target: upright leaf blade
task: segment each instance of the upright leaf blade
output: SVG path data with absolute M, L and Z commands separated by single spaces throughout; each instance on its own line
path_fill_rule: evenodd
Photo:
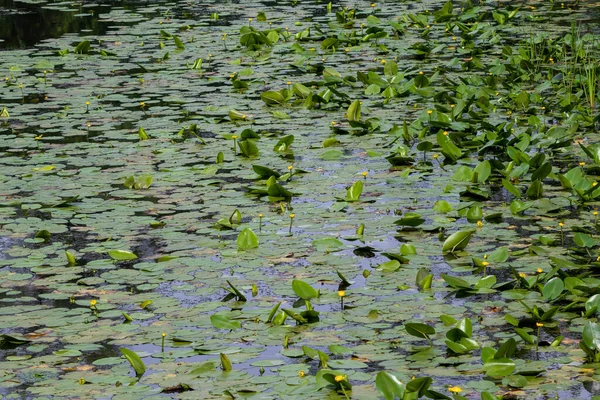
M 405 390 L 405 386 L 395 376 L 388 372 L 384 371 L 380 371 L 376 377 L 376 387 L 379 392 L 384 398 L 386 400 L 394 400 L 396 397 L 400 399 L 404 397 Z
M 352 122 L 357 122 L 360 120 L 361 112 L 361 102 L 358 100 L 354 100 L 350 105 L 347 111 L 347 119 Z
M 237 241 L 238 250 L 245 251 L 253 248 L 257 248 L 259 245 L 258 238 L 254 232 L 250 228 L 246 228 L 242 230 L 238 236 Z
M 305 282 L 300 280 L 292 280 L 292 288 L 295 294 L 301 298 L 307 300 L 318 297 L 318 292 L 312 286 Z
M 464 249 L 468 244 L 472 236 L 473 231 L 469 230 L 463 230 L 456 232 L 449 236 L 445 241 L 442 247 L 442 252 L 452 252 Z
M 218 329 L 222 329 L 233 330 L 237 329 L 241 327 L 241 323 L 238 321 L 232 320 L 228 317 L 224 315 L 220 314 L 215 314 L 210 317 L 211 323 Z
M 124 348 L 120 348 L 121 352 L 129 362 L 133 368 L 135 372 L 138 379 L 142 377 L 146 370 L 146 366 L 142 360 L 134 351 Z
M 363 187 L 363 183 L 362 181 L 358 181 L 349 187 L 347 191 L 346 201 L 353 202 L 357 201 L 359 200 L 362 193 Z

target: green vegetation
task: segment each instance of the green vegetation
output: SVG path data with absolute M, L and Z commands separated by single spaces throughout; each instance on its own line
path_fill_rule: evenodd
M 576 2 L 421 1 L 376 3 L 300 1 L 251 2 L 235 8 L 224 2 L 208 7 L 192 2 L 103 5 L 79 4 L 32 2 L 30 6 L 65 14 L 56 33 L 74 29 L 76 34 L 45 39 L 34 47 L 4 50 L 0 62 L 0 347 L 0 395 L 40 398 L 146 398 L 157 395 L 199 399 L 412 399 L 592 398 L 600 376 L 600 224 L 600 147 L 598 103 L 599 39 L 592 29 L 598 21 L 594 7 Z M 83 32 L 71 21 L 88 21 Z

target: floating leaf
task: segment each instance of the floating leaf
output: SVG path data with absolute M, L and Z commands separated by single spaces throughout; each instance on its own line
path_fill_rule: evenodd
M 110 257 L 114 260 L 118 261 L 122 261 L 133 260 L 139 258 L 133 252 L 125 250 L 110 250 L 108 253 Z

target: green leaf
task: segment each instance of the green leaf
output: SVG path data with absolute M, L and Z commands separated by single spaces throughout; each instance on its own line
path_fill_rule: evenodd
M 491 173 L 491 165 L 489 161 L 485 160 L 478 165 L 477 166 L 473 171 L 473 172 L 477 174 L 477 182 L 481 183 L 486 181 L 489 177 Z
M 227 372 L 232 370 L 232 366 L 231 362 L 226 354 L 222 353 L 220 353 L 220 355 L 221 367 L 224 372 Z
M 307 87 L 306 86 L 299 83 L 294 83 L 292 86 L 292 90 L 295 95 L 299 97 L 304 99 L 308 97 L 312 94 L 312 91 Z
M 452 176 L 452 180 L 459 182 L 471 182 L 473 178 L 473 171 L 467 166 L 462 165 L 457 168 Z
M 243 302 L 247 301 L 247 299 L 244 295 L 244 294 L 239 291 L 229 280 L 226 280 L 226 281 L 235 295 L 236 295 L 238 301 L 242 301 Z
M 77 44 L 77 45 L 74 50 L 75 53 L 78 54 L 86 54 L 89 52 L 90 48 L 90 42 L 86 40 Z
M 547 177 L 552 171 L 552 166 L 550 162 L 546 162 L 536 169 L 532 174 L 531 179 L 532 181 L 537 180 L 541 181 Z
M 287 135 L 280 139 L 276 144 L 273 149 L 275 151 L 280 152 L 288 150 L 293 142 L 295 137 L 292 135 Z
M 417 274 L 417 276 L 416 283 L 420 290 L 430 289 L 431 288 L 431 284 L 433 281 L 433 274 L 424 268 L 420 268 Z
M 281 105 L 285 103 L 285 98 L 280 92 L 274 91 L 267 91 L 262 93 L 261 94 L 261 99 L 268 105 Z
M 423 377 L 419 378 L 413 379 L 406 384 L 406 391 L 412 393 L 418 393 L 418 397 L 424 397 L 427 392 L 427 390 L 433 381 L 433 379 L 429 377 Z
M 40 238 L 45 240 L 43 241 L 48 241 L 51 237 L 51 233 L 47 230 L 45 229 L 41 229 L 43 230 L 39 230 L 35 235 L 35 238 Z
M 455 325 L 457 322 L 457 320 L 453 317 L 452 316 L 443 314 L 443 315 L 440 316 L 440 319 L 445 326 Z
M 301 314 L 297 313 L 293 310 L 289 309 L 283 309 L 284 313 L 291 317 L 293 319 L 299 323 L 297 324 L 305 324 L 308 322 Z
M 505 189 L 512 194 L 518 198 L 520 198 L 522 195 L 519 189 L 514 186 L 510 181 L 506 179 L 502 179 L 502 183 Z
M 503 246 L 496 249 L 492 252 L 490 253 L 488 258 L 492 261 L 496 263 L 501 263 L 507 261 L 509 257 L 509 251 L 507 247 Z
M 370 84 L 365 90 L 365 95 L 376 95 L 380 93 L 381 89 L 377 84 Z
M 154 302 L 151 300 L 146 300 L 140 303 L 140 308 L 144 309 L 148 308 L 146 307 L 150 305 Z
M 460 278 L 452 276 L 442 273 L 441 276 L 450 286 L 456 289 L 467 289 L 471 287 L 471 285 L 466 281 Z
M 272 308 L 269 314 L 266 322 L 268 323 L 272 322 L 272 321 L 276 314 L 281 304 L 281 301 L 280 301 Z
M 493 358 L 484 364 L 482 369 L 486 374 L 487 376 L 494 377 L 503 377 L 509 375 L 514 371 L 516 367 L 515 363 L 511 360 L 506 358 L 498 358 L 500 359 Z
M 452 340 L 446 340 L 445 342 L 448 347 L 455 353 L 460 354 L 464 354 L 468 352 L 468 351 L 467 347 L 459 343 L 451 341 Z
M 305 282 L 300 280 L 292 280 L 292 288 L 295 294 L 302 299 L 307 300 L 318 297 L 318 292 L 312 286 Z
M 463 230 L 456 232 L 449 236 L 444 242 L 442 248 L 442 252 L 452 252 L 464 249 L 468 244 L 472 236 L 473 232 L 472 230 Z
M 143 127 L 139 127 L 138 131 L 138 135 L 141 141 L 150 139 L 149 138 L 149 136 Z
M 588 234 L 580 232 L 576 232 L 574 235 L 574 241 L 579 247 L 583 247 L 590 248 L 594 247 L 596 243 L 594 239 Z
M 451 212 L 454 208 L 445 200 L 437 200 L 434 205 L 433 209 L 436 211 L 440 212 L 445 213 Z
M 375 384 L 376 382 L 376 387 L 379 392 L 384 398 L 386 400 L 394 400 L 396 397 L 400 399 L 404 398 L 405 387 L 395 376 L 390 373 L 386 371 L 379 371 L 376 377 Z
M 290 199 L 293 195 L 291 192 L 284 188 L 281 184 L 277 183 L 275 183 L 268 187 L 267 192 L 269 196 L 274 197 Z
M 531 345 L 533 345 L 535 342 L 532 336 L 527 333 L 524 329 L 520 328 L 515 328 L 515 332 L 520 336 L 523 341 Z
M 332 345 L 328 346 L 329 351 L 334 355 L 338 356 L 349 355 L 354 353 L 354 351 L 350 348 L 340 345 Z
M 124 250 L 110 250 L 108 253 L 110 257 L 114 260 L 119 261 L 133 260 L 138 258 L 133 252 Z
M 226 316 L 221 314 L 215 314 L 210 316 L 210 320 L 213 326 L 214 326 L 218 329 L 222 329 L 231 330 L 239 329 L 241 327 L 241 323 L 239 321 L 233 320 Z
M 246 157 L 250 157 L 258 155 L 259 151 L 258 148 L 254 142 L 255 141 L 249 140 L 238 141 L 238 146 L 239 148 L 241 153 Z
M 473 222 L 480 221 L 483 217 L 483 212 L 481 207 L 477 205 L 478 206 L 473 206 L 469 208 L 466 215 L 467 219 L 469 222 Z
M 526 386 L 527 386 L 528 382 L 527 378 L 525 376 L 519 375 L 511 375 L 503 379 L 502 383 L 507 386 L 515 388 L 522 388 Z
M 521 213 L 533 206 L 533 204 L 529 202 L 523 202 L 519 200 L 515 199 L 511 204 L 510 206 L 510 210 L 512 214 L 516 215 Z
M 263 178 L 267 178 L 271 176 L 275 176 L 275 178 L 279 178 L 281 175 L 280 173 L 270 168 L 258 165 L 253 165 L 252 167 L 255 173 L 261 177 Z
M 442 131 L 439 131 L 436 136 L 437 143 L 441 147 L 443 155 L 455 161 L 461 157 L 462 157 L 462 152 L 452 141 L 448 135 L 444 135 Z
M 396 63 L 392 60 L 388 60 L 384 66 L 384 74 L 388 77 L 393 77 L 397 75 L 398 73 L 398 67 Z
M 244 228 L 239 234 L 237 240 L 237 245 L 238 249 L 243 251 L 254 248 L 257 248 L 259 245 L 258 239 L 255 233 L 249 228 Z
M 564 289 L 564 282 L 559 277 L 554 277 L 547 282 L 544 286 L 542 290 L 542 295 L 543 293 L 544 300 L 549 301 L 556 300 L 554 299 L 558 298 Z
M 596 313 L 600 311 L 600 294 L 595 294 L 588 299 L 585 304 L 586 314 L 596 312 Z
M 376 270 L 384 272 L 393 272 L 399 269 L 401 265 L 400 261 L 395 260 L 391 260 L 386 262 L 379 265 L 376 269 Z
M 588 321 L 584 327 L 583 332 L 583 340 L 586 346 L 593 351 L 600 351 L 600 324 L 594 322 Z
M 404 213 L 404 217 L 394 222 L 394 224 L 404 226 L 416 227 L 424 223 L 426 221 L 425 220 L 420 214 L 411 212 Z
M 214 371 L 216 367 L 215 363 L 211 361 L 204 363 L 198 367 L 194 368 L 193 370 L 188 373 L 191 375 L 199 375 L 210 372 Z
M 326 369 L 322 369 L 317 372 L 316 378 L 317 386 L 322 387 L 332 385 L 338 388 L 342 387 L 346 390 L 351 390 L 352 386 L 347 378 L 336 383 L 335 376 L 345 376 L 345 372 L 341 371 L 331 370 Z
M 351 285 L 351 282 L 347 280 L 347 279 L 340 271 L 336 269 L 336 273 L 340 279 L 341 279 L 343 284 L 348 286 Z
M 513 355 L 516 350 L 516 342 L 513 338 L 509 338 L 501 345 L 494 356 L 494 359 L 508 359 Z
M 319 251 L 323 251 L 328 252 L 335 251 L 343 247 L 343 244 L 339 239 L 326 237 L 325 238 L 315 239 L 312 243 L 315 248 Z
M 436 333 L 435 329 L 428 325 L 421 323 L 405 323 L 404 326 L 406 330 L 410 335 L 420 338 L 429 339 L 429 335 L 432 335 Z
M 358 201 L 362 193 L 363 187 L 363 182 L 359 180 L 350 186 L 347 191 L 347 195 L 345 200 L 349 202 L 353 202 Z
M 67 259 L 67 261 L 69 266 L 73 266 L 76 265 L 76 259 L 74 255 L 68 251 L 65 251 L 65 255 Z
M 140 357 L 133 351 L 125 348 L 120 348 L 121 352 L 129 362 L 133 368 L 135 372 L 138 379 L 142 377 L 146 371 L 146 367 L 144 363 Z
M 347 111 L 347 119 L 352 122 L 356 122 L 360 121 L 361 107 L 361 102 L 358 100 L 354 100 L 350 105 Z
M 192 69 L 196 70 L 200 70 L 202 69 L 203 59 L 201 58 L 196 58 L 191 68 Z
M 526 196 L 531 199 L 538 199 L 542 197 L 543 193 L 543 186 L 541 181 L 537 180 L 534 180 L 529 187 L 526 192 Z
M 489 275 L 487 276 L 482 278 L 474 285 L 474 289 L 491 289 L 496 283 L 496 276 L 494 275 Z
M 231 110 L 227 112 L 229 117 L 232 121 L 244 120 L 243 121 L 249 120 L 248 116 L 244 113 L 240 112 L 236 110 Z
M 481 395 L 481 400 L 499 400 L 499 398 L 488 392 L 482 392 Z
M 185 49 L 184 43 L 181 40 L 178 36 L 173 36 L 174 41 L 176 48 L 181 50 Z

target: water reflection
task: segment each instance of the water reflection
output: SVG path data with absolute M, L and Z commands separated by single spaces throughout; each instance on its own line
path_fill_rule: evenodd
M 102 34 L 106 28 L 97 18 L 98 11 L 108 6 L 95 6 L 93 14 L 91 8 L 65 8 L 64 10 L 44 8 L 39 5 L 10 0 L 0 0 L 0 49 L 9 49 L 29 47 L 46 38 L 57 38 L 66 33 L 79 32 L 85 31 L 96 34 Z

